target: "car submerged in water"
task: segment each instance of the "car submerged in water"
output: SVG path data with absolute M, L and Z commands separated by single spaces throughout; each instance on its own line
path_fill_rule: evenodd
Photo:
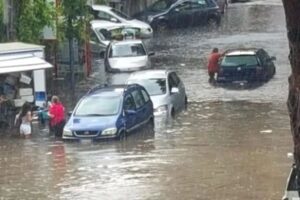
M 134 15 L 135 18 L 145 21 L 151 25 L 151 27 L 157 30 L 163 30 L 167 28 L 180 27 L 185 27 L 189 26 L 202 25 L 216 26 L 220 24 L 221 18 L 221 14 L 219 8 L 217 4 L 214 0 L 158 0 L 147 8 L 147 9 L 141 12 Z
M 277 59 L 274 57 L 270 57 L 267 52 L 263 49 L 237 49 L 235 50 L 230 50 L 226 52 L 219 62 L 219 71 L 217 77 L 217 82 L 221 83 L 236 82 L 238 83 L 243 82 L 255 82 L 260 81 L 265 82 L 272 78 L 276 74 L 276 69 L 273 61 Z
M 181 111 L 186 108 L 188 101 L 187 95 L 186 93 L 184 84 L 178 76 L 175 71 L 167 70 L 146 70 L 132 73 L 128 80 L 128 84 L 138 84 L 142 86 L 146 89 L 150 96 L 153 103 L 154 111 L 154 116 L 169 116 L 174 117 L 175 114 Z
M 127 134 L 147 124 L 154 126 L 153 105 L 148 93 L 142 86 L 135 84 L 128 85 L 118 85 L 106 87 L 99 86 L 92 89 L 79 101 L 65 126 L 63 132 L 63 140 L 77 140 L 88 139 L 92 140 L 116 138 L 123 138 Z
M 149 69 L 153 66 L 151 66 L 150 56 L 154 55 L 154 52 L 148 52 L 142 40 L 133 40 L 129 39 L 131 40 L 116 41 L 112 41 L 108 46 L 106 52 L 104 56 L 104 62 L 106 71 L 111 72 L 129 72 L 136 71 L 144 69 Z

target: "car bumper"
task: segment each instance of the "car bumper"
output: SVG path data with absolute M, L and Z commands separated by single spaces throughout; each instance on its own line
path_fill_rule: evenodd
M 126 72 L 132 72 L 142 70 L 149 69 L 152 67 L 144 66 L 143 67 L 139 67 L 125 68 L 108 68 L 108 71 L 113 73 Z
M 98 136 L 94 137 L 96 136 L 86 137 L 70 136 L 63 136 L 62 139 L 68 141 L 68 140 L 71 141 L 71 140 L 75 141 L 78 140 L 76 141 L 85 140 L 98 140 L 113 139 L 118 138 L 118 135 L 111 135 L 107 136 Z

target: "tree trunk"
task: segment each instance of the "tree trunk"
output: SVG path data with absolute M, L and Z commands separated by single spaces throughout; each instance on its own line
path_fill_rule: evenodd
M 289 58 L 292 70 L 292 73 L 289 78 L 289 92 L 287 105 L 288 107 L 290 117 L 291 131 L 293 137 L 294 147 L 294 160 L 296 165 L 297 173 L 297 181 L 299 190 L 300 188 L 300 0 L 282 0 L 284 7 L 286 16 L 287 32 L 289 43 L 290 51 Z

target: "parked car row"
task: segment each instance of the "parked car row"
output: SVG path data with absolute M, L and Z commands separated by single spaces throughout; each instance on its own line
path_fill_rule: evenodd
M 216 26 L 220 24 L 221 20 L 221 13 L 223 13 L 226 5 L 226 0 L 201 0 L 158 0 L 143 11 L 136 14 L 132 17 L 130 17 L 120 11 L 108 6 L 100 5 L 90 5 L 89 8 L 90 12 L 94 18 L 90 23 L 91 25 L 91 39 L 90 41 L 93 53 L 99 55 L 99 53 L 104 52 L 110 41 L 125 35 L 132 35 L 136 38 L 145 39 L 153 37 L 153 29 L 159 31 L 167 28 L 180 27 L 199 25 L 203 25 Z
M 77 104 L 64 128 L 63 135 L 63 139 L 67 140 L 72 139 L 92 139 L 92 140 L 112 138 L 122 138 L 127 134 L 141 127 L 146 124 L 150 124 L 152 129 L 154 125 L 154 116 L 173 116 L 187 106 L 187 97 L 183 83 L 174 71 L 164 70 L 147 70 L 132 73 L 128 80 L 127 84 L 123 85 L 105 86 L 98 86 L 93 88 L 82 97 Z

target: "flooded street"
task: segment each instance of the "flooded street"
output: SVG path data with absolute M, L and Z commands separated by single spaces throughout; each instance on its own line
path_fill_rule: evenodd
M 288 84 L 287 79 L 290 73 L 290 67 L 288 61 L 288 50 L 283 9 L 280 0 L 267 0 L 265 1 L 255 1 L 243 4 L 231 4 L 224 17 L 220 29 L 216 31 L 208 31 L 198 28 L 172 30 L 157 35 L 149 42 L 151 50 L 156 51 L 152 61 L 155 68 L 167 68 L 176 70 L 185 84 L 189 102 L 188 109 L 173 120 L 156 119 L 155 134 L 147 134 L 142 131 L 129 136 L 123 141 L 113 141 L 94 143 L 66 143 L 43 136 L 36 131 L 31 140 L 23 140 L 4 136 L 0 141 L 0 199 L 39 199 L 46 200 L 67 199 L 118 200 L 122 199 L 139 200 L 223 199 L 228 200 L 255 199 L 277 200 L 282 197 L 292 161 L 287 158 L 287 153 L 292 151 L 292 142 L 286 105 Z M 248 88 L 243 86 L 231 88 L 209 85 L 206 67 L 206 58 L 213 47 L 217 47 L 221 50 L 240 47 L 262 47 L 272 56 L 276 56 L 277 73 L 274 78 L 264 84 Z M 129 74 L 120 74 L 106 75 L 100 60 L 99 67 L 88 82 L 76 85 L 80 93 L 92 85 L 105 82 L 114 83 L 123 83 Z

